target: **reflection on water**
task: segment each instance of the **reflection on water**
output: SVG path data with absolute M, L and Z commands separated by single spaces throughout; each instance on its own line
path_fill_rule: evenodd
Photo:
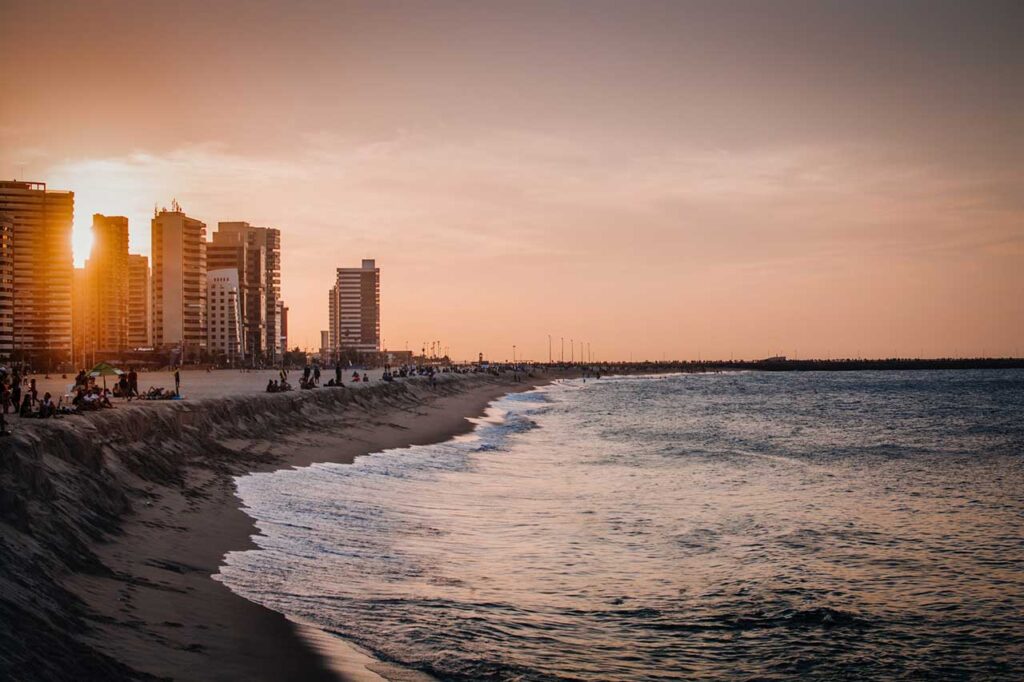
M 390 660 L 449 679 L 622 679 L 846 677 L 1021 678 L 1024 668 L 1024 371 L 827 374 L 729 374 L 617 379 L 564 384 L 503 399 L 470 438 L 365 457 L 352 466 L 324 465 L 239 479 L 240 492 L 262 531 L 258 550 L 229 554 L 221 576 L 231 588 L 258 602 L 340 634 Z

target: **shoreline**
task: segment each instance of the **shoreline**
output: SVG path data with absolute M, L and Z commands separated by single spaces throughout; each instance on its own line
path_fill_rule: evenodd
M 364 386 L 358 390 L 326 389 L 261 397 L 211 399 L 103 412 L 85 417 L 35 425 L 12 443 L 25 449 L 14 473 L 22 477 L 31 459 L 46 481 L 35 492 L 64 504 L 43 519 L 55 527 L 54 547 L 0 572 L 3 582 L 42 581 L 37 589 L 65 597 L 43 606 L 11 599 L 12 605 L 57 627 L 39 629 L 21 651 L 0 652 L 0 673 L 56 679 L 323 680 L 358 679 L 358 675 L 342 675 L 317 643 L 283 615 L 249 601 L 214 579 L 227 552 L 257 547 L 251 538 L 259 532 L 235 493 L 235 476 L 327 462 L 349 463 L 357 457 L 382 450 L 440 442 L 471 431 L 490 403 L 508 393 L 530 390 L 551 380 L 550 376 L 511 381 L 511 377 L 449 376 L 434 389 L 419 381 Z M 5 524 L 43 531 L 38 505 L 29 488 L 25 500 L 0 500 L 0 545 L 7 549 Z M 0 636 L 13 631 L 7 602 L 0 600 Z M 64 656 L 54 661 L 51 640 L 69 638 Z M 89 450 L 88 439 L 109 431 L 122 432 Z M 60 538 L 72 529 L 83 538 Z M 81 560 L 66 556 L 69 544 Z M 104 502 L 99 510 L 89 509 L 98 500 Z M 69 460 L 89 473 L 75 471 Z

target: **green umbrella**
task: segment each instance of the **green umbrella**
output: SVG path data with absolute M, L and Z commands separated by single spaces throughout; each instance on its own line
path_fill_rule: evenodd
M 88 374 L 93 377 L 103 377 L 104 390 L 106 387 L 105 376 L 118 376 L 124 373 L 123 371 L 113 366 L 106 362 L 99 362 Z

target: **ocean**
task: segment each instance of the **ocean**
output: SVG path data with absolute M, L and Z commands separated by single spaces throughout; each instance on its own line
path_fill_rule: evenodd
M 354 643 L 380 660 L 447 680 L 912 679 L 1024 679 L 1024 370 L 827 373 L 727 373 L 573 380 L 498 399 L 471 434 L 445 443 L 377 453 L 347 465 L 326 464 L 238 478 L 238 492 L 259 527 L 258 549 L 228 554 L 218 578 L 245 597 Z

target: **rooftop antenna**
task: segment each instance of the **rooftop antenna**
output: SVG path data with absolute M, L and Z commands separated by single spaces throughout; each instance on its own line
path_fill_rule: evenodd
M 179 203 L 175 197 L 172 201 L 171 208 L 172 206 L 172 212 L 182 212 L 181 207 Z

